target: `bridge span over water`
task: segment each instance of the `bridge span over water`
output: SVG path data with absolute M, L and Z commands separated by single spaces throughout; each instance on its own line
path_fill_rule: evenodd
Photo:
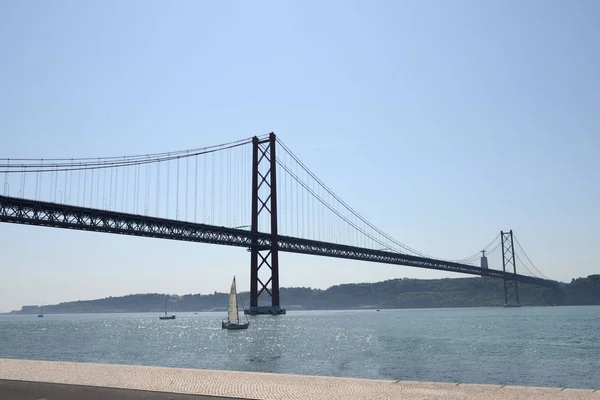
M 400 265 L 503 279 L 506 306 L 519 306 L 518 282 L 556 288 L 557 282 L 546 278 L 531 261 L 511 231 L 502 231 L 483 250 L 483 255 L 501 251 L 503 270 L 479 267 L 480 251 L 458 260 L 443 260 L 423 254 L 390 237 L 351 208 L 298 159 L 272 132 L 264 137 L 256 137 L 221 145 L 182 151 L 119 157 L 46 159 L 0 159 L 0 176 L 4 175 L 3 193 L 0 197 L 0 222 L 214 244 L 247 248 L 250 253 L 250 306 L 246 311 L 253 314 L 286 312 L 280 307 L 279 288 L 279 252 L 304 254 Z M 259 306 L 259 297 L 270 296 L 271 306 Z M 517 274 L 517 262 L 526 270 L 529 274 Z

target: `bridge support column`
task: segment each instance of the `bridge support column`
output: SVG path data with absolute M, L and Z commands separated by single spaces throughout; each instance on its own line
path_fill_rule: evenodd
M 276 135 L 272 132 L 267 139 L 260 140 L 256 137 L 253 138 L 252 173 L 252 196 L 251 231 L 253 235 L 250 251 L 251 255 L 250 290 L 250 306 L 243 312 L 250 315 L 267 314 L 277 315 L 286 313 L 285 309 L 280 307 L 279 290 L 277 214 L 276 159 Z M 272 238 L 270 246 L 261 246 L 255 235 L 260 231 L 270 233 Z M 262 293 L 267 293 L 271 299 L 271 305 L 262 305 L 258 302 Z M 267 217 L 270 221 L 266 230 L 259 230 L 259 225 L 261 221 L 267 225 Z M 262 280 L 259 272 L 263 271 Z M 263 273 L 267 272 L 270 276 Z
M 516 263 L 514 250 L 513 231 L 511 230 L 508 232 L 501 231 L 502 257 L 503 267 L 503 271 L 510 273 L 512 268 L 512 273 L 516 276 Z M 520 307 L 518 288 L 518 283 L 516 279 L 507 278 L 505 274 L 504 281 L 504 294 L 505 300 L 504 307 Z

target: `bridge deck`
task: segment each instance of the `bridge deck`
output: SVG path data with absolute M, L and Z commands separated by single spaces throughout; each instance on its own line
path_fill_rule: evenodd
M 102 210 L 24 199 L 0 196 L 0 222 L 99 232 L 215 244 L 242 247 L 256 246 L 262 248 L 271 248 L 272 236 L 266 233 L 253 234 L 247 230 L 187 222 Z M 399 253 L 318 241 L 279 235 L 277 239 L 279 251 L 286 252 L 357 260 L 407 266 L 512 280 L 524 283 L 556 288 L 557 282 L 539 278 L 491 269 L 486 269 L 450 261 L 434 259 Z
M 557 400 L 600 399 L 600 390 L 574 389 L 462 384 L 358 379 L 225 371 L 200 370 L 154 367 L 5 359 L 0 359 L 0 398 L 4 398 L 10 389 L 18 395 L 19 387 L 15 388 L 15 381 L 37 382 L 72 385 L 77 387 L 61 386 L 45 387 L 32 383 L 23 385 L 19 393 L 29 392 L 38 395 L 40 390 L 57 394 L 82 391 L 84 386 L 158 392 L 145 398 L 165 398 L 159 392 L 187 395 L 216 396 L 234 398 L 270 400 L 319 399 L 405 399 L 409 400 L 424 399 L 465 400 L 474 399 L 524 399 L 531 400 L 552 398 Z M 114 398 L 116 391 L 95 391 L 96 400 Z M 138 399 L 134 391 L 123 398 Z M 144 397 L 144 393 L 140 392 L 139 398 Z M 186 398 L 180 396 L 172 398 Z

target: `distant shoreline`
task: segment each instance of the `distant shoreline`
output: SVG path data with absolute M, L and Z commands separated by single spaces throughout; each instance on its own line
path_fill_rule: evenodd
M 290 310 L 287 312 L 307 312 L 330 311 L 374 311 L 378 310 L 383 311 L 410 310 L 432 310 L 459 309 L 506 308 L 502 306 L 480 306 L 458 307 L 421 307 L 399 308 L 382 308 L 378 309 L 374 308 L 347 308 L 325 309 L 296 309 Z M 83 312 L 61 313 L 44 313 L 44 315 L 79 315 L 102 314 L 161 314 L 163 311 L 145 311 L 141 312 L 131 311 L 102 311 L 98 312 Z M 580 304 L 578 305 L 537 305 L 523 306 L 520 308 L 541 308 L 564 307 L 599 307 L 600 305 L 596 304 Z M 211 313 L 215 313 L 220 314 L 224 312 L 220 311 L 208 311 L 182 311 L 181 312 L 173 311 L 176 314 L 188 314 Z M 0 313 L 0 315 L 17 316 L 27 315 L 36 316 L 36 313 L 26 313 L 18 311 L 16 312 Z
M 324 290 L 303 287 L 295 288 L 280 288 L 280 296 L 284 307 L 289 311 L 298 310 L 313 311 L 334 310 L 405 309 L 496 307 L 504 306 L 504 294 L 503 281 L 499 279 L 469 277 L 465 278 L 421 279 L 395 279 L 380 282 L 336 285 Z M 92 314 L 115 313 L 159 313 L 164 312 L 166 293 L 145 293 L 91 300 L 66 302 L 52 305 L 28 305 L 8 313 L 12 315 L 35 314 Z M 519 284 L 519 298 L 521 306 L 557 306 L 580 305 L 600 305 L 600 275 L 591 275 L 587 277 L 574 279 L 569 283 L 564 283 L 554 288 L 543 287 L 527 284 Z M 168 310 L 173 313 L 196 312 L 225 312 L 228 301 L 228 294 L 215 292 L 211 294 L 168 295 Z M 249 292 L 239 292 L 240 309 L 249 304 Z M 269 298 L 261 297 L 259 304 L 266 304 Z

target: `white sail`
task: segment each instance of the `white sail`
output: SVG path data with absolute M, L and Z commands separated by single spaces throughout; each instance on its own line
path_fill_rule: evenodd
M 235 277 L 234 277 L 231 288 L 229 297 L 228 312 L 228 321 L 238 323 L 239 321 L 236 287 Z

